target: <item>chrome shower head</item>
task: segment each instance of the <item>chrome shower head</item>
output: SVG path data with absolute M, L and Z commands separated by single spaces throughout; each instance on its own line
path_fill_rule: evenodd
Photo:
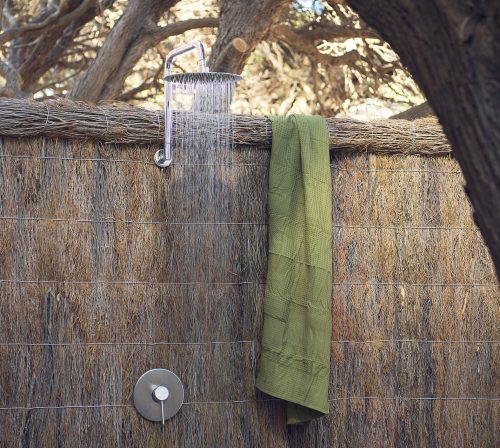
M 163 79 L 168 82 L 179 83 L 217 83 L 232 82 L 236 82 L 242 79 L 242 77 L 238 75 L 228 73 L 218 72 L 198 72 L 196 73 L 191 73 L 173 74 L 165 76 Z
M 234 83 L 242 79 L 241 76 L 227 73 L 210 72 L 205 59 L 205 51 L 203 45 L 199 40 L 196 40 L 175 49 L 168 54 L 165 61 L 165 77 L 163 78 L 166 84 L 164 102 L 165 128 L 165 133 L 164 148 L 157 151 L 155 155 L 155 162 L 160 167 L 166 167 L 170 165 L 172 161 L 172 120 L 173 116 L 172 105 L 172 84 L 178 83 L 183 84 L 217 84 Z M 172 74 L 173 60 L 180 55 L 193 50 L 197 50 L 198 54 L 198 65 L 201 72 L 193 73 Z

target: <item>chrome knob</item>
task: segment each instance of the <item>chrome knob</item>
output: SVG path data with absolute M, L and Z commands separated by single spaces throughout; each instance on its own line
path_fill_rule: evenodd
M 153 393 L 153 397 L 156 401 L 161 402 L 162 402 L 168 399 L 169 395 L 169 393 L 168 389 L 164 386 L 159 386 L 154 389 Z
M 164 423 L 167 419 L 172 418 L 180 409 L 183 403 L 184 397 L 184 390 L 181 380 L 172 372 L 165 369 L 153 369 L 144 373 L 138 380 L 134 387 L 133 396 L 134 406 L 141 416 L 151 421 Z

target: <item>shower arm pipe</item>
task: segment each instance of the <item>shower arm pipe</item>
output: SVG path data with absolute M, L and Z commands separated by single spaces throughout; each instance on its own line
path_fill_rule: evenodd
M 156 164 L 160 167 L 166 167 L 170 165 L 172 161 L 172 121 L 173 116 L 172 105 L 172 87 L 170 81 L 165 81 L 164 104 L 165 134 L 163 152 L 161 149 L 156 152 L 155 157 Z M 210 72 L 206 63 L 205 50 L 203 45 L 198 39 L 178 47 L 169 52 L 165 60 L 164 67 L 164 77 L 168 76 L 172 74 L 174 59 L 181 55 L 191 51 L 196 50 L 198 55 L 198 64 L 199 72 Z

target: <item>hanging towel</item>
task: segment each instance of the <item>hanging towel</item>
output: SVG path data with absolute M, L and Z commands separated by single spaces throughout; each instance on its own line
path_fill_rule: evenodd
M 329 137 L 326 122 L 322 117 L 296 116 L 270 117 L 272 122 L 272 149 L 270 165 L 268 205 L 269 209 L 269 249 L 264 308 L 264 324 L 260 363 L 257 386 L 263 392 L 287 401 L 287 424 L 300 424 L 329 413 L 328 392 L 330 365 L 332 266 L 332 193 L 329 154 Z

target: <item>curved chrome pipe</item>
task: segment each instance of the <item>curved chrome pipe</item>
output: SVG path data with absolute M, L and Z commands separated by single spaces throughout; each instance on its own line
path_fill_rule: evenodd
M 172 161 L 172 119 L 173 115 L 172 110 L 172 87 L 170 82 L 165 81 L 166 85 L 165 89 L 164 98 L 165 133 L 164 148 L 157 151 L 155 155 L 155 161 L 158 166 L 163 168 L 170 165 Z M 174 59 L 179 56 L 192 50 L 196 50 L 198 55 L 198 62 L 199 72 L 205 73 L 210 71 L 206 64 L 205 51 L 203 44 L 199 40 L 195 40 L 179 47 L 171 51 L 166 57 L 164 65 L 164 76 L 168 76 L 172 74 L 172 68 Z

